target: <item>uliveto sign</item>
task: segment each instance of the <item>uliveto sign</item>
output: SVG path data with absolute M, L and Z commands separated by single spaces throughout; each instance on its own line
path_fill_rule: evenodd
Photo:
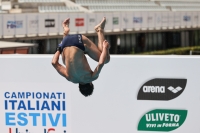
M 186 86 L 187 80 L 188 79 L 165 79 L 157 78 L 155 79 L 149 80 L 149 81 L 144 84 L 143 84 L 138 93 L 137 99 L 140 100 L 171 100 L 179 96 L 184 90 Z
M 176 129 L 180 127 L 184 122 L 187 116 L 187 110 L 177 110 L 161 109 L 157 109 L 146 113 L 140 120 L 139 124 L 138 125 L 138 130 L 141 131 L 159 131 L 168 132 Z

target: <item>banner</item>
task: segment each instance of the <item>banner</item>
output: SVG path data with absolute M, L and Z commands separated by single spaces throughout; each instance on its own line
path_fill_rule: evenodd
M 63 28 L 62 24 L 64 21 L 66 19 L 70 17 L 68 13 L 59 13 L 59 18 L 58 22 L 59 34 L 62 35 L 63 35 Z M 71 23 L 71 18 L 70 21 L 70 26 L 69 24 L 70 28 L 72 24 Z
M 160 29 L 162 25 L 162 14 L 158 12 L 155 12 L 155 20 L 156 18 L 155 23 L 155 27 L 156 29 Z
M 175 15 L 174 14 L 176 13 L 172 12 L 169 12 L 168 15 L 168 27 L 169 29 L 173 29 L 175 24 L 174 25 L 175 18 L 174 20 Z
M 155 27 L 155 13 L 154 12 L 150 12 L 149 11 L 147 20 L 148 28 L 149 30 L 153 30 Z
M 136 30 L 140 30 L 141 26 L 142 25 L 144 20 L 143 19 L 141 12 L 134 12 L 133 20 L 132 20 L 134 24 L 134 29 Z
M 197 12 L 198 16 L 198 27 L 200 27 L 200 12 Z
M 17 36 L 21 36 L 22 37 L 23 36 L 24 38 L 27 34 L 27 30 L 26 32 L 27 26 L 26 21 L 27 23 L 26 16 L 27 15 L 21 14 L 16 14 L 15 17 L 16 24 L 16 28 L 15 35 Z
M 81 33 L 87 33 L 87 21 L 88 17 L 87 19 L 87 14 L 83 13 L 79 13 L 78 16 L 77 21 L 76 19 L 76 24 L 78 27 L 78 32 Z
M 141 29 L 143 30 L 147 30 L 148 26 L 148 20 L 149 22 L 148 18 L 149 20 L 148 12 L 141 12 L 141 15 L 143 19 L 143 23 L 141 25 Z
M 182 17 L 180 12 L 175 12 L 174 15 L 174 25 L 176 29 L 181 27 L 181 23 Z
M 59 17 L 57 13 L 49 13 L 48 15 L 48 19 L 45 20 L 46 26 L 48 29 L 49 36 L 50 35 L 57 35 L 59 32 L 59 25 L 60 27 L 59 22 Z
M 96 26 L 96 15 L 92 13 L 88 13 L 87 16 L 87 22 L 86 20 L 87 26 L 87 32 L 90 33 L 95 33 L 94 27 Z
M 191 28 L 192 26 L 193 20 L 193 16 L 192 12 L 187 12 L 187 14 L 184 19 L 186 22 L 186 24 L 187 28 Z
M 126 18 L 128 18 L 124 21 L 126 21 L 126 25 L 127 31 L 132 31 L 134 27 L 134 21 L 133 23 L 134 13 L 132 12 L 126 12 Z
M 39 25 L 38 14 L 34 13 L 35 14 L 26 14 L 27 20 L 27 35 L 30 36 L 28 35 L 33 36 L 34 35 L 35 37 L 38 33 L 38 29 Z
M 60 75 L 50 63 L 54 55 L 1 55 L 0 58 L 1 65 L 0 88 L 0 118 L 1 132 L 4 133 L 154 133 L 199 133 L 200 105 L 200 90 L 198 87 L 200 76 L 200 71 L 195 71 L 200 68 L 200 56 L 193 57 L 179 56 L 174 55 L 166 56 L 128 56 L 112 55 L 109 63 L 105 64 L 97 80 L 93 81 L 94 88 L 92 96 L 86 97 L 79 92 L 79 85 L 70 82 Z M 86 58 L 93 71 L 99 63 L 87 56 Z M 64 66 L 61 57 L 58 62 Z M 125 35 L 120 35 L 125 41 Z M 171 69 L 170 65 L 174 67 Z
M 106 23 L 105 28 L 105 32 L 112 32 L 113 30 L 113 14 L 109 12 L 108 13 L 104 13 L 104 15 L 103 16 L 99 18 L 99 22 L 101 22 L 104 16 L 105 18 L 106 16 Z
M 187 24 L 187 21 L 191 21 L 191 19 L 187 14 L 187 12 L 183 12 L 179 13 L 181 14 L 181 28 L 185 28 Z
M 192 12 L 192 21 L 193 19 L 192 23 L 192 27 L 195 28 L 199 25 L 198 24 L 199 19 L 198 12 Z
M 15 20 L 15 16 L 12 14 L 3 14 L 3 29 L 2 27 L 3 31 L 3 36 L 10 36 L 10 37 L 15 35 L 15 30 L 16 28 L 20 28 L 21 26 L 20 22 L 16 22 Z
M 38 34 L 44 36 L 42 35 L 46 36 L 48 33 L 48 29 L 49 27 L 53 27 L 54 26 L 53 22 L 55 21 L 53 20 L 48 19 L 48 14 L 46 13 L 41 13 L 43 14 L 38 14 L 38 18 L 39 22 L 38 24 L 39 24 L 38 28 L 39 26 L 38 33 Z
M 0 26 L 2 30 L 0 30 L 0 38 L 2 38 L 3 32 L 3 27 L 2 29 L 3 25 L 2 15 L 0 13 Z
M 71 13 L 69 14 L 70 20 L 70 32 L 71 34 L 75 34 L 78 33 L 78 28 L 79 26 L 83 26 L 84 24 L 84 20 L 80 18 L 80 20 L 77 13 Z
M 121 12 L 116 12 L 112 14 L 112 21 L 113 31 L 120 31 L 121 21 L 119 20 L 121 20 L 120 16 L 121 18 L 120 13 Z
M 168 27 L 168 18 L 169 20 L 168 12 L 163 12 L 162 15 L 162 19 L 161 17 L 162 23 L 162 29 L 167 29 Z
M 123 31 L 127 29 L 127 27 L 128 20 L 127 13 L 126 12 L 121 12 L 120 14 L 121 16 L 120 17 L 121 27 L 120 25 L 121 31 Z

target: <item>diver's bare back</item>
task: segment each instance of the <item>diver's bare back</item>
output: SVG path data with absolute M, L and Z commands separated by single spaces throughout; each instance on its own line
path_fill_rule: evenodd
M 92 71 L 89 65 L 85 55 L 83 51 L 80 49 L 74 46 L 68 46 L 70 47 L 66 47 L 63 49 L 62 56 L 63 61 L 66 66 L 67 73 L 70 75 L 68 79 L 70 81 L 74 83 L 83 83 L 87 82 L 87 76 L 91 75 Z M 89 80 L 88 82 L 90 82 Z

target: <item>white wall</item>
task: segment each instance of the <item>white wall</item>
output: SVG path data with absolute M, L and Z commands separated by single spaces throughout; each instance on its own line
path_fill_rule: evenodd
M 95 87 L 93 95 L 86 98 L 80 94 L 77 84 L 72 84 L 59 75 L 54 69 L 51 64 L 52 55 L 29 55 L 25 56 L 19 55 L 2 55 L 0 58 L 1 65 L 0 66 L 0 84 L 1 90 L 0 105 L 0 118 L 1 132 L 8 133 L 10 127 L 12 129 L 12 133 L 15 133 L 15 128 L 18 128 L 18 132 L 25 132 L 26 128 L 31 133 L 43 133 L 45 129 L 53 128 L 48 117 L 42 119 L 41 116 L 36 117 L 37 126 L 33 126 L 33 122 L 30 116 L 28 118 L 28 125 L 23 126 L 19 126 L 19 124 L 6 126 L 5 113 L 8 112 L 18 114 L 23 113 L 27 114 L 32 113 L 39 113 L 39 115 L 48 113 L 54 120 L 59 113 L 67 115 L 67 127 L 63 126 L 62 116 L 57 120 L 58 125 L 54 127 L 56 131 L 51 131 L 51 133 L 61 133 L 65 130 L 69 133 L 145 133 L 145 131 L 137 131 L 138 124 L 143 115 L 148 112 L 156 109 L 169 110 L 187 110 L 187 116 L 182 126 L 170 132 L 173 133 L 196 133 L 200 132 L 199 122 L 200 116 L 200 108 L 199 104 L 200 100 L 200 91 L 199 87 L 200 71 L 199 72 L 200 65 L 200 56 L 117 56 L 112 56 L 110 63 L 104 66 L 100 75 L 99 79 L 93 82 Z M 47 99 L 48 103 L 52 101 L 64 101 L 66 106 L 66 110 L 57 111 L 35 110 L 24 110 L 11 109 L 11 104 L 8 105 L 9 110 L 5 110 L 5 100 L 17 100 L 18 103 L 22 99 L 28 108 L 27 103 L 29 99 L 31 102 L 31 107 L 35 107 L 36 100 L 41 104 L 44 100 L 43 98 L 39 99 L 31 99 L 33 98 L 23 99 L 10 98 L 6 99 L 4 95 L 6 91 L 10 93 L 15 92 L 58 92 L 65 93 L 65 98 Z M 183 92 L 176 98 L 168 101 L 152 100 L 137 100 L 137 96 L 141 86 L 150 80 L 156 78 L 181 79 L 187 79 L 187 83 Z M 96 68 L 97 63 L 88 58 L 89 63 L 92 69 Z M 11 119 L 15 115 L 10 114 L 9 124 L 16 123 L 18 118 Z M 47 120 L 46 126 L 41 126 L 43 120 Z M 23 120 L 17 121 L 24 125 L 24 119 L 20 118 Z M 174 94 L 170 92 L 172 96 Z M 162 133 L 158 131 L 157 133 Z

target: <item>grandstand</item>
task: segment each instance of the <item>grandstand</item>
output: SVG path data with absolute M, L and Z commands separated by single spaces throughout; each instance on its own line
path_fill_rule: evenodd
M 200 43 L 200 33 L 199 29 L 200 25 L 200 0 L 121 0 L 0 0 L 0 28 L 2 29 L 0 32 L 0 40 L 34 43 L 38 43 L 41 48 L 45 48 L 44 52 L 39 53 L 53 53 L 53 50 L 62 38 L 62 29 L 61 24 L 65 17 L 71 17 L 71 34 L 78 33 L 87 35 L 92 41 L 97 42 L 97 37 L 93 29 L 94 26 L 100 21 L 103 16 L 107 16 L 106 33 L 106 37 L 113 45 L 111 49 L 111 53 L 130 54 L 131 52 L 138 53 L 142 52 L 172 48 L 191 46 L 198 46 Z

